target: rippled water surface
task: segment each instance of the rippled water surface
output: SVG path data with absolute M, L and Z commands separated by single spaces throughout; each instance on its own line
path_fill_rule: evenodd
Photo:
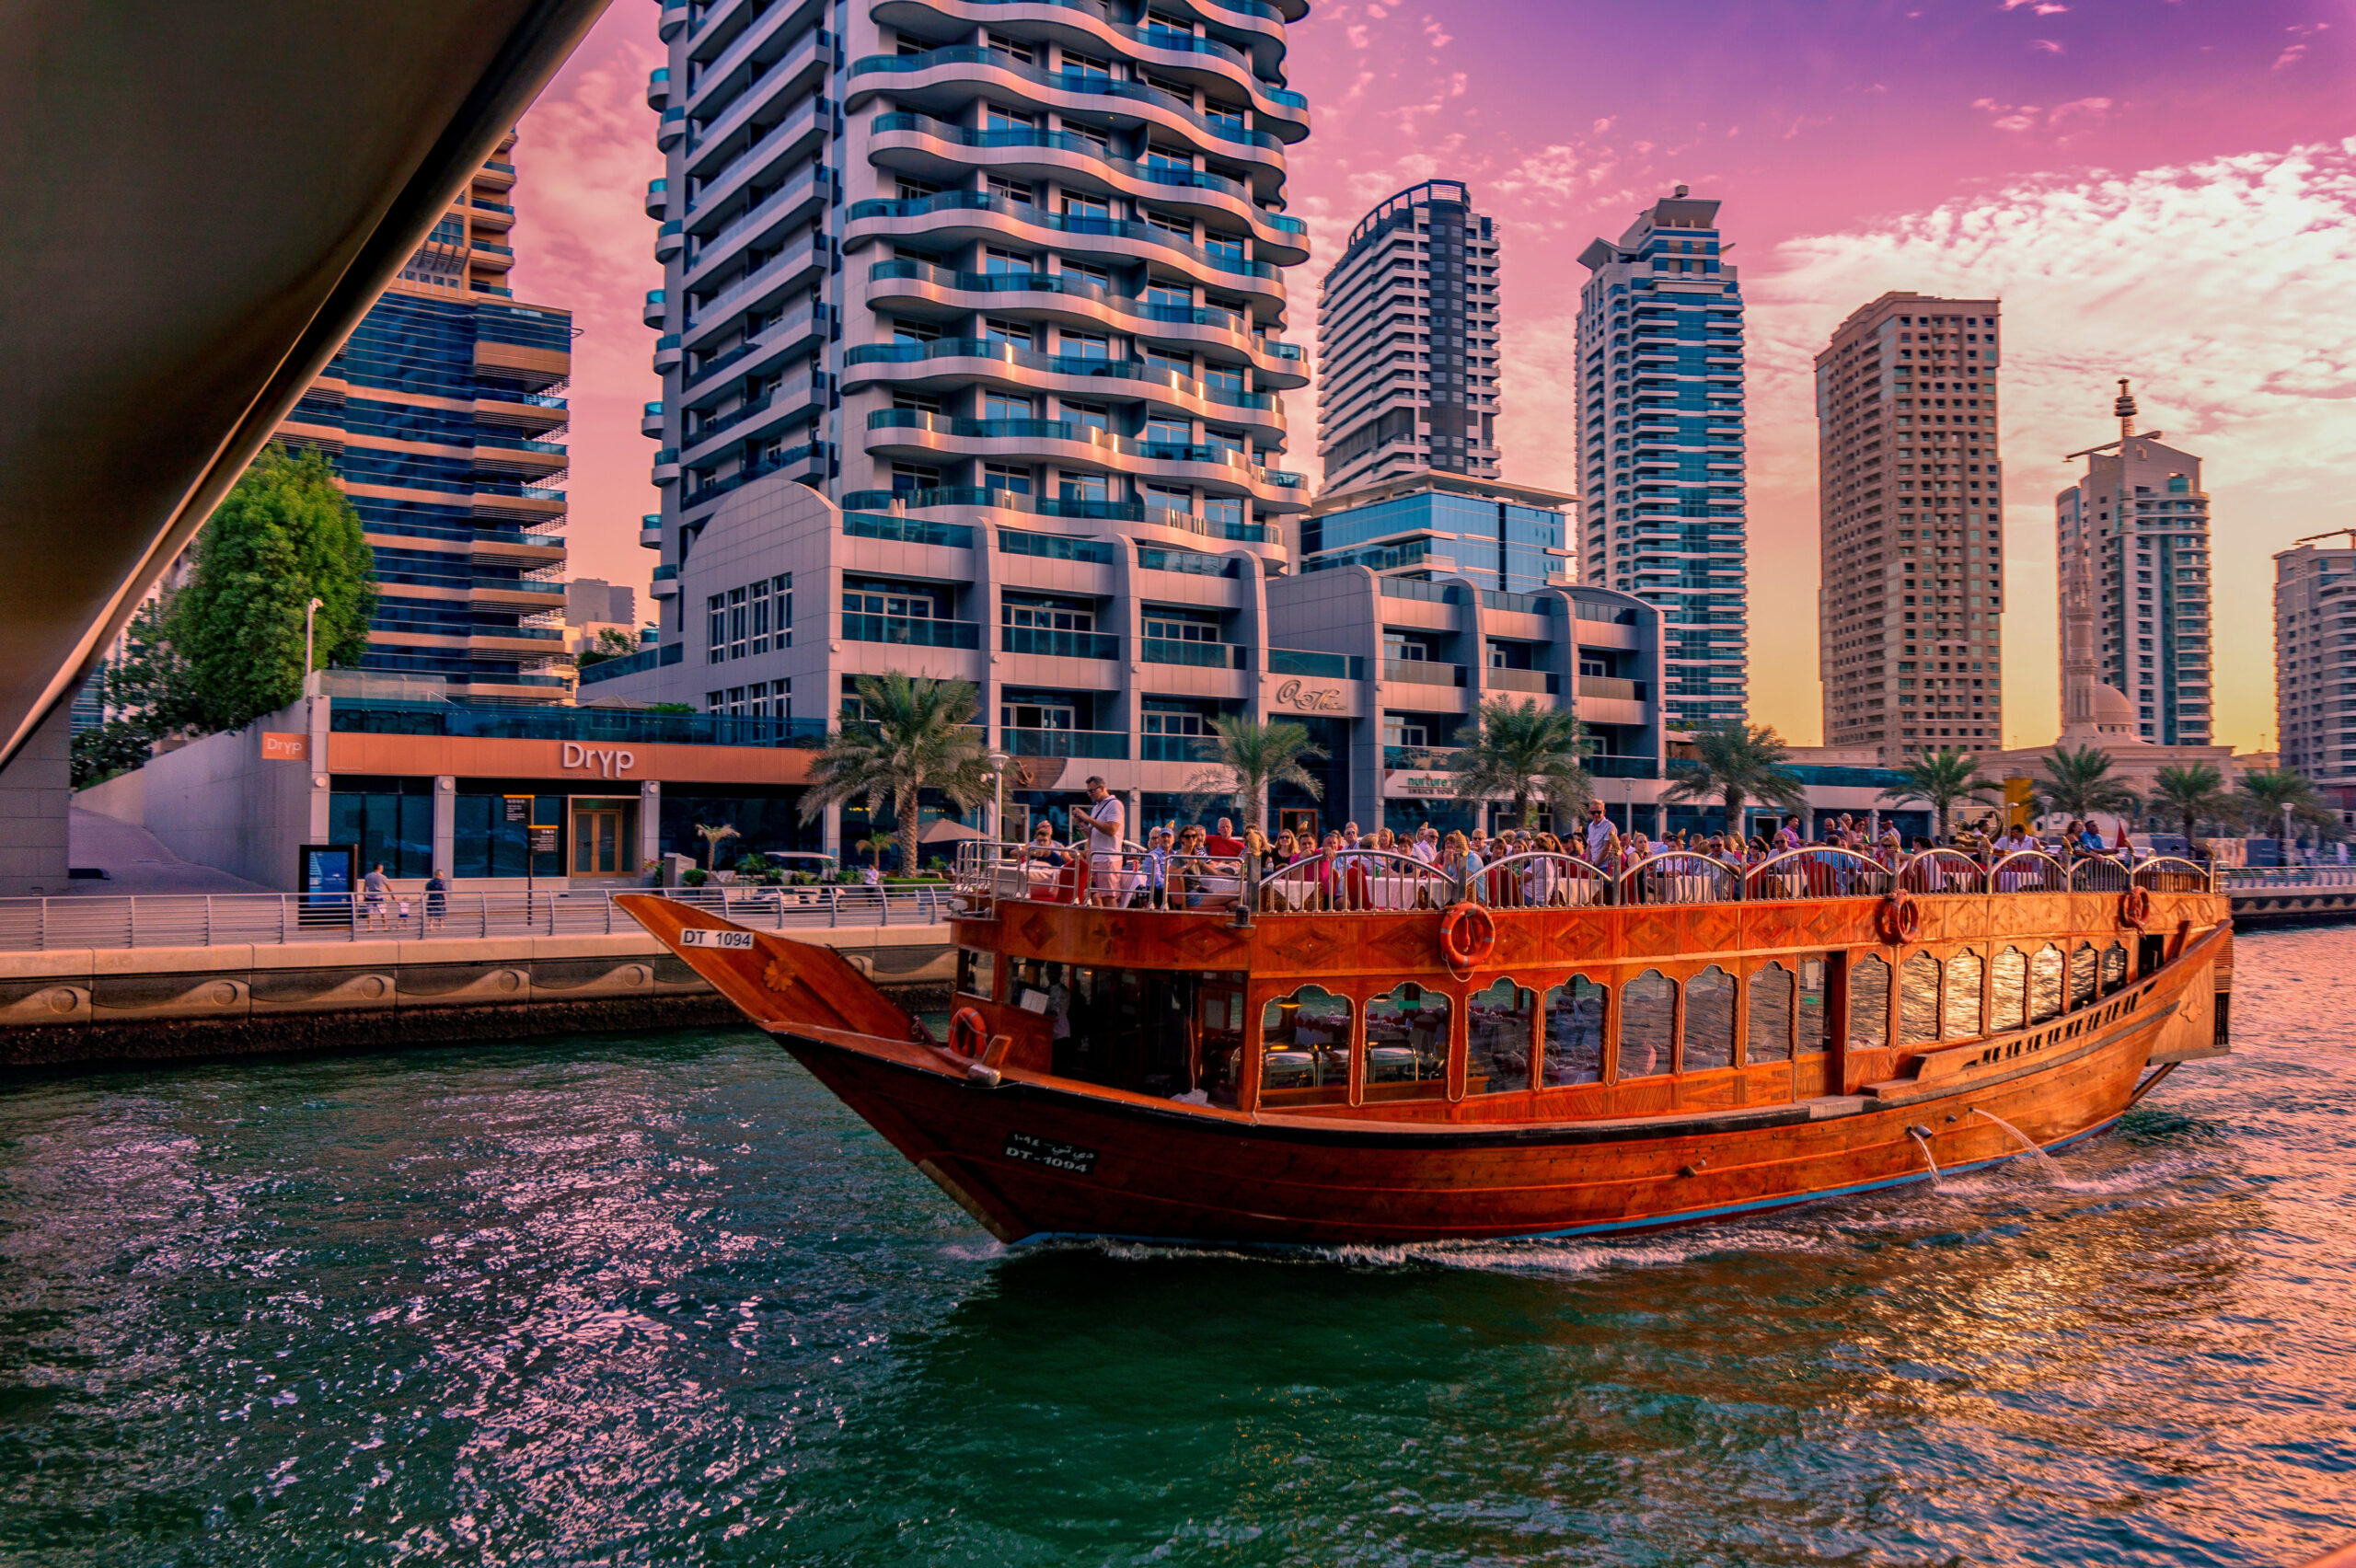
M 1004 1251 L 778 1051 L 748 1032 L 680 1033 L 131 1073 L 0 1085 L 0 1560 L 34 1562 L 1496 1563 L 2280 1564 L 2355 1534 L 2356 1244 L 2350 1106 L 2356 1084 L 2356 929 L 2258 934 L 2240 942 L 2235 1058 L 2182 1068 L 2113 1135 L 2064 1153 L 2059 1180 L 2024 1163 L 1958 1183 L 1653 1239 L 1263 1257 L 1092 1247 Z

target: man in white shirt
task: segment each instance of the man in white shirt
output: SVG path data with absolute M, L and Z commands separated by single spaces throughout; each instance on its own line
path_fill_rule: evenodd
M 1603 862 L 1604 853 L 1613 831 L 1603 805 L 1600 801 L 1590 800 L 1587 807 L 1587 819 L 1584 830 L 1585 858 L 1589 863 L 1600 867 Z
M 1087 833 L 1087 847 L 1092 871 L 1091 902 L 1116 905 L 1121 900 L 1121 853 L 1125 834 L 1125 809 L 1119 798 L 1109 792 L 1102 777 L 1091 776 L 1085 782 L 1091 806 L 1080 814 Z

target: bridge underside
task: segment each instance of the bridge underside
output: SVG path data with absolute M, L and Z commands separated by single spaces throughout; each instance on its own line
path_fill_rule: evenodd
M 10 6 L 0 22 L 0 144 L 17 150 L 0 166 L 0 221 L 9 281 L 0 310 L 9 373 L 0 378 L 0 766 L 59 706 L 395 271 L 602 11 L 606 0 L 469 0 L 454 4 L 352 5 L 341 0 L 239 0 L 234 5 L 144 6 L 127 0 L 79 0 L 72 5 Z

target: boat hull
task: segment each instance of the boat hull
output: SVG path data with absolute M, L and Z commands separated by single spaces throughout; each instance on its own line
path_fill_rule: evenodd
M 2064 1143 L 2113 1123 L 2132 1100 L 2170 1005 L 2153 1005 L 2034 1069 L 1895 1103 L 1847 1096 L 1704 1116 L 1544 1125 L 1466 1124 L 1433 1128 L 1294 1116 L 1239 1118 L 1039 1083 L 1002 1082 L 992 1088 L 841 1043 L 777 1030 L 785 1048 L 1001 1240 L 1056 1235 L 1235 1242 L 1384 1245 L 1440 1239 L 1578 1235 L 1690 1224 L 1931 1178 L 1934 1174 L 2022 1153 L 1997 1116 L 2043 1147 Z

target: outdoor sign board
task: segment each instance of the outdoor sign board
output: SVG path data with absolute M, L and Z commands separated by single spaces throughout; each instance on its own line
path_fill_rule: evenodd
M 261 736 L 261 755 L 263 760 L 308 762 L 310 753 L 308 734 L 304 732 L 264 732 Z

